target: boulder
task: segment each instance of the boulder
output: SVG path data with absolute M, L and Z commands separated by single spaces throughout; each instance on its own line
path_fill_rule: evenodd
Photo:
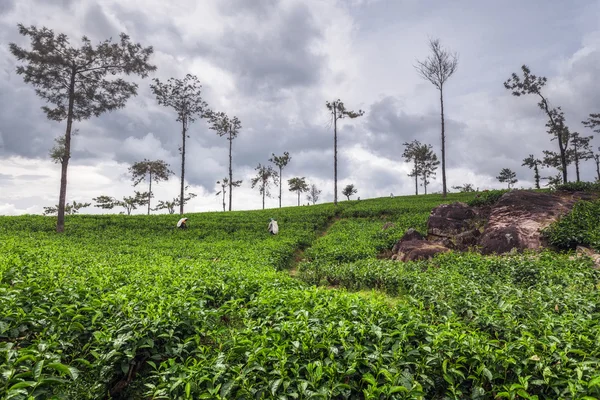
M 397 243 L 397 253 L 391 258 L 400 261 L 409 261 L 422 260 L 431 258 L 437 254 L 450 251 L 451 250 L 439 243 L 431 242 L 424 240 L 410 240 Z
M 477 229 L 473 229 L 457 234 L 454 238 L 454 248 L 461 250 L 466 250 L 471 247 L 478 245 L 478 240 L 482 233 Z
M 482 254 L 500 254 L 508 252 L 514 249 L 521 251 L 527 249 L 539 249 L 542 245 L 541 231 L 559 218 L 571 210 L 576 200 L 573 196 L 560 196 L 544 193 L 529 191 L 514 190 L 503 195 L 493 207 L 479 242 Z
M 443 204 L 433 209 L 429 217 L 427 225 L 428 234 L 443 237 L 450 237 L 470 229 L 474 223 L 474 219 L 477 215 L 473 208 L 469 207 L 466 203 L 458 202 L 450 204 Z
M 399 247 L 403 242 L 425 240 L 424 236 L 422 235 L 417 231 L 413 228 L 410 228 L 397 243 L 393 246 L 392 251 L 394 254 L 398 253 Z

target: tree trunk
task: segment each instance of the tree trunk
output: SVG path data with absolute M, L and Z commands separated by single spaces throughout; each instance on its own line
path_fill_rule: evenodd
M 184 192 L 185 186 L 184 188 L 185 164 L 185 158 L 186 136 L 187 127 L 185 115 L 182 119 L 182 157 L 181 172 L 180 195 L 180 215 L 183 215 L 184 211 Z
M 58 216 L 56 229 L 58 233 L 64 232 L 65 216 L 66 191 L 67 187 L 67 172 L 70 156 L 71 134 L 73 118 L 74 100 L 75 84 L 76 70 L 73 65 L 71 75 L 71 79 L 69 89 L 69 99 L 67 119 L 67 125 L 65 135 L 64 151 L 61 162 L 61 179 L 59 193 Z
M 600 184 L 600 155 L 595 155 L 594 158 L 596 164 L 597 180 Z
M 283 183 L 282 176 L 282 168 L 280 165 L 279 169 L 280 173 L 279 175 L 280 179 L 279 190 L 279 208 L 281 208 L 282 192 L 282 181 Z
M 574 147 L 574 158 L 576 170 L 576 181 L 579 182 L 580 182 L 580 177 L 579 162 L 579 158 L 578 149 L 576 145 Z
M 233 186 L 232 169 L 232 139 L 233 141 L 231 129 L 230 127 L 229 136 L 229 211 L 232 211 L 232 190 Z
M 414 169 L 415 175 L 415 195 L 418 195 L 418 180 L 417 165 L 417 161 L 415 157 L 415 165 Z
M 334 101 L 334 108 L 333 106 L 334 116 L 334 205 L 337 205 L 337 108 L 336 110 L 337 105 Z
M 540 178 L 538 166 L 536 163 L 534 166 L 535 174 L 534 178 L 535 178 L 536 189 L 540 189 L 540 183 L 539 185 Z
M 424 183 L 424 194 L 427 195 L 427 184 L 425 180 Z
M 150 205 L 152 193 L 151 191 L 152 179 L 152 172 L 150 169 L 149 176 L 149 186 L 148 203 L 148 210 L 147 215 L 150 215 Z
M 264 211 L 265 207 L 265 197 L 266 189 L 263 185 L 262 198 L 262 208 Z
M 443 87 L 440 87 L 440 93 L 441 115 L 441 147 L 442 169 L 442 175 L 443 193 L 443 197 L 446 198 L 447 194 L 446 178 L 445 159 L 445 126 L 444 115 L 443 92 Z
M 226 197 L 225 188 L 223 188 L 223 189 L 223 209 L 224 213 L 226 210 L 225 195 Z
M 563 135 L 563 132 L 561 132 L 558 136 L 558 140 L 560 152 L 560 158 L 561 162 L 563 179 L 563 183 L 567 183 L 567 158 L 566 154 L 565 143 L 564 144 L 562 139 Z
M 300 206 L 300 191 L 298 191 L 298 206 Z

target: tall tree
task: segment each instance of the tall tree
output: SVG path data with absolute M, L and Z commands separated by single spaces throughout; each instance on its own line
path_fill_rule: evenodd
M 280 184 L 279 185 L 279 208 L 281 208 L 282 196 L 282 181 L 283 183 L 282 171 L 285 166 L 292 160 L 287 151 L 281 156 L 277 156 L 272 152 L 272 158 L 269 159 L 269 161 L 275 164 L 279 169 Z
M 186 146 L 186 138 L 190 137 L 188 133 L 190 123 L 195 122 L 197 118 L 202 118 L 207 116 L 208 104 L 202 99 L 202 86 L 196 76 L 188 74 L 183 79 L 169 78 L 166 83 L 161 82 L 158 78 L 153 79 L 154 84 L 150 85 L 151 91 L 155 94 L 158 104 L 174 109 L 177 114 L 176 122 L 181 122 L 182 126 L 182 145 L 179 149 L 181 156 L 180 199 L 179 204 L 180 210 L 180 214 L 184 214 L 185 168 Z
M 327 101 L 326 106 L 332 117 L 333 124 L 334 128 L 334 205 L 337 205 L 337 121 L 344 118 L 349 118 L 353 119 L 364 115 L 364 111 L 360 110 L 357 112 L 351 110 L 347 110 L 345 106 L 341 100 L 338 99 L 331 102 Z
M 430 182 L 429 178 L 436 176 L 436 171 L 440 163 L 438 159 L 436 154 L 432 151 L 432 145 L 424 144 L 420 146 L 418 154 L 420 164 L 421 178 L 422 184 L 424 188 L 424 194 L 427 194 L 427 186 Z
M 241 122 L 236 115 L 231 119 L 223 112 L 213 112 L 211 111 L 208 118 L 211 124 L 209 128 L 213 130 L 221 137 L 226 136 L 229 143 L 229 176 L 228 180 L 229 184 L 229 211 L 232 211 L 232 197 L 233 187 L 238 187 L 242 182 L 241 180 L 237 181 L 233 181 L 232 164 L 232 142 L 238 135 L 241 128 Z M 236 182 L 240 184 L 235 185 Z
M 596 179 L 600 184 L 600 153 L 599 153 L 595 153 L 593 156 L 596 166 L 597 177 Z M 598 151 L 600 152 L 600 148 L 599 146 Z
M 318 189 L 318 188 L 316 184 L 311 184 L 309 191 L 308 190 L 307 200 L 313 204 L 313 205 L 316 204 L 319 199 L 322 192 L 322 190 Z
M 157 183 L 161 181 L 167 181 L 173 172 L 169 170 L 169 166 L 165 161 L 161 160 L 151 161 L 144 159 L 145 160 L 133 164 L 129 169 L 129 171 L 132 175 L 133 186 L 137 186 L 141 182 L 145 180 L 148 175 L 149 188 L 148 193 L 148 215 L 150 215 L 151 206 L 150 205 L 150 201 L 153 196 L 152 187 L 152 180 Z
M 418 182 L 420 174 L 421 173 L 419 167 L 420 167 L 418 154 L 418 150 L 422 144 L 418 140 L 414 140 L 411 142 L 406 142 L 402 145 L 406 146 L 402 156 L 406 159 L 407 162 L 413 162 L 413 168 L 408 176 L 415 178 L 415 195 L 418 195 Z
M 262 208 L 265 209 L 265 197 L 271 197 L 270 192 L 270 186 L 272 181 L 276 185 L 279 183 L 278 174 L 271 166 L 263 166 L 259 163 L 255 169 L 257 172 L 257 176 L 251 180 L 251 187 L 254 188 L 258 185 L 259 192 L 262 196 Z
M 519 181 L 516 177 L 516 173 L 511 170 L 508 168 L 503 168 L 500 173 L 498 177 L 495 177 L 502 183 L 507 183 L 508 185 L 508 189 L 511 189 L 511 186 L 517 182 Z
M 593 138 L 593 136 L 581 137 L 578 132 L 573 132 L 571 135 L 571 148 L 569 154 L 575 165 L 576 169 L 576 181 L 580 183 L 580 162 L 592 159 L 594 155 L 590 146 L 590 142 Z
M 535 184 L 536 189 L 540 189 L 540 181 L 539 166 L 542 165 L 542 161 L 536 158 L 531 153 L 528 157 L 523 160 L 522 166 L 526 166 L 529 168 L 534 170 L 534 174 Z
M 300 196 L 302 192 L 306 192 L 310 190 L 309 189 L 308 185 L 305 180 L 305 177 L 295 177 L 288 180 L 289 188 L 289 190 L 297 193 L 298 201 L 298 207 L 300 204 Z
M 422 78 L 432 83 L 440 91 L 441 121 L 441 143 L 443 195 L 445 198 L 447 194 L 445 160 L 445 129 L 444 108 L 443 95 L 444 85 L 449 78 L 453 75 L 457 68 L 458 64 L 458 55 L 455 53 L 451 53 L 442 48 L 439 39 L 429 39 L 429 46 L 432 54 L 424 61 L 418 61 L 415 67 Z
M 584 126 L 593 130 L 593 132 L 600 134 L 600 113 L 591 113 L 585 121 L 581 121 Z M 600 154 L 593 154 L 593 156 L 596 166 L 597 177 L 597 181 L 600 182 Z M 600 146 L 597 150 L 600 151 Z
M 350 196 L 351 196 L 357 193 L 357 189 L 355 188 L 353 184 L 349 184 L 343 189 L 342 194 L 347 197 L 347 200 L 350 200 Z
M 223 210 L 225 213 L 226 209 L 226 197 L 227 187 L 230 187 L 229 180 L 230 179 L 226 177 L 219 181 L 215 182 L 223 188 L 215 194 L 218 195 L 222 194 L 223 198 L 222 200 L 223 202 Z M 237 187 L 241 186 L 242 180 L 237 180 L 239 181 L 234 181 L 231 185 L 231 187 Z
M 226 203 L 225 201 L 227 188 L 229 183 L 229 179 L 226 177 L 221 180 L 222 181 L 217 181 L 216 183 L 221 186 L 221 190 L 216 193 L 216 196 L 222 194 L 223 198 L 222 199 L 223 210 L 225 213 L 226 209 Z
M 30 83 L 35 87 L 37 95 L 50 104 L 42 107 L 48 119 L 60 122 L 66 120 L 66 128 L 64 138 L 60 143 L 61 180 L 60 184 L 57 225 L 57 232 L 63 232 L 66 197 L 68 163 L 71 156 L 71 133 L 74 121 L 82 121 L 125 106 L 128 99 L 137 94 L 138 84 L 123 80 L 122 75 L 137 75 L 144 78 L 157 68 L 147 62 L 153 52 L 152 47 L 142 47 L 139 43 L 133 44 L 128 35 L 121 33 L 119 42 L 113 43 L 111 39 L 105 40 L 94 47 L 88 37 L 82 37 L 80 47 L 72 47 L 66 34 L 55 34 L 53 30 L 43 27 L 39 29 L 34 26 L 26 27 L 19 23 L 19 34 L 30 38 L 31 50 L 20 47 L 14 43 L 10 43 L 10 52 L 25 65 L 19 65 L 16 69 L 17 74 L 22 75 L 25 83 Z
M 515 72 L 504 84 L 505 88 L 512 91 L 513 95 L 518 97 L 523 95 L 532 94 L 539 97 L 538 107 L 544 112 L 548 118 L 546 125 L 549 134 L 553 136 L 552 140 L 557 139 L 559 150 L 557 154 L 560 164 L 560 168 L 563 178 L 563 182 L 568 182 L 567 166 L 569 162 L 567 152 L 569 140 L 571 135 L 568 128 L 565 123 L 564 114 L 560 107 L 552 108 L 547 98 L 542 93 L 542 89 L 545 85 L 547 81 L 547 77 L 538 77 L 532 74 L 530 69 L 525 64 L 521 67 L 523 74 L 523 78 L 519 77 Z

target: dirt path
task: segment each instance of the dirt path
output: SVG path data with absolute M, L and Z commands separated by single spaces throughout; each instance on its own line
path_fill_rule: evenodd
M 304 255 L 305 251 L 312 246 L 307 246 L 309 247 L 298 249 L 295 251 L 291 262 L 288 268 L 288 271 L 291 277 L 296 277 L 298 271 L 297 270 L 298 265 L 305 259 Z M 316 237 L 313 242 L 326 235 L 330 228 L 337 222 L 342 219 L 340 216 L 335 215 L 329 219 L 327 223 L 324 228 L 318 231 Z

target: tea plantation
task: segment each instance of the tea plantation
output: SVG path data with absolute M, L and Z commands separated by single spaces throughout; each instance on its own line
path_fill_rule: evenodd
M 380 258 L 410 226 L 424 232 L 429 211 L 443 200 L 437 195 L 377 199 L 260 211 L 189 214 L 189 230 L 174 229 L 178 216 L 75 215 L 67 217 L 66 234 L 56 235 L 53 218 L 37 216 L 0 217 L 0 399 L 391 399 L 600 399 L 600 272 L 593 269 L 590 259 L 549 252 L 494 257 L 447 253 L 428 262 L 399 263 Z M 588 203 L 548 231 L 551 241 L 568 249 L 579 236 L 593 247 L 600 247 L 598 203 Z M 272 237 L 266 230 L 270 216 L 279 220 L 280 234 Z M 473 194 L 451 194 L 444 202 L 470 200 Z

